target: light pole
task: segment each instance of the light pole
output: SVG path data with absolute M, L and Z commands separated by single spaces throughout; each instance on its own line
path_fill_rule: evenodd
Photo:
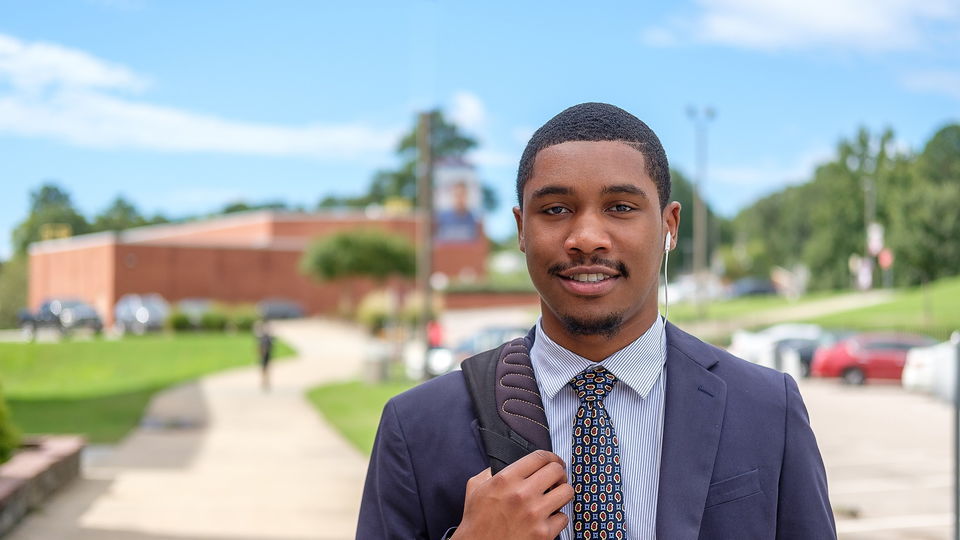
M 417 288 L 421 291 L 423 304 L 419 329 L 424 345 L 424 365 L 427 365 L 428 344 L 427 323 L 437 314 L 432 313 L 432 287 L 430 281 L 432 270 L 433 241 L 433 163 L 431 133 L 431 112 L 424 112 L 418 116 L 417 139 L 418 160 L 417 165 L 417 188 L 420 223 L 417 256 Z
M 697 166 L 696 179 L 693 187 L 694 207 L 694 249 L 693 266 L 697 293 L 695 298 L 699 318 L 705 318 L 707 309 L 706 284 L 707 235 L 708 228 L 706 207 L 703 197 L 703 185 L 706 179 L 707 157 L 707 125 L 715 116 L 715 110 L 708 106 L 700 110 L 696 107 L 691 105 L 687 109 L 688 116 L 694 124 L 695 134 L 695 150 Z

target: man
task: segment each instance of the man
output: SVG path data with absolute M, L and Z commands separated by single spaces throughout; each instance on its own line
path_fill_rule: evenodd
M 657 136 L 641 121 L 611 104 L 586 103 L 563 111 L 534 133 L 523 154 L 517 178 L 518 207 L 514 209 L 520 246 L 541 299 L 541 319 L 526 340 L 516 344 L 533 375 L 515 374 L 536 381 L 511 399 L 533 406 L 534 415 L 524 417 L 548 432 L 550 450 L 532 451 L 493 476 L 488 468 L 488 428 L 481 426 L 461 371 L 440 377 L 392 399 L 384 410 L 365 486 L 357 539 L 537 539 L 624 538 L 673 540 L 718 539 L 831 539 L 836 537 L 822 462 L 796 383 L 784 374 L 742 361 L 679 330 L 658 316 L 658 278 L 662 254 L 674 246 L 680 215 L 680 204 L 669 201 L 670 183 L 667 159 Z M 501 401 L 496 412 L 508 421 L 521 415 Z M 542 422 L 534 419 L 542 405 Z

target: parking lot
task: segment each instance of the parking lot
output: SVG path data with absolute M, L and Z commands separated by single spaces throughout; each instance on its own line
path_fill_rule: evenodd
M 870 384 L 860 387 L 845 386 L 831 380 L 801 380 L 801 387 L 827 468 L 832 503 L 836 514 L 839 537 L 845 540 L 911 540 L 951 538 L 953 481 L 952 432 L 953 411 L 948 404 L 930 397 L 906 392 L 897 384 Z

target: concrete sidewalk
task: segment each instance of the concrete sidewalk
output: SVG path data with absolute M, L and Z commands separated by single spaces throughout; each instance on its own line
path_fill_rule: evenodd
M 143 425 L 114 449 L 89 452 L 82 479 L 55 496 L 47 506 L 30 516 L 8 536 L 12 540 L 111 540 L 248 539 L 281 540 L 353 538 L 367 461 L 319 417 L 304 398 L 305 389 L 327 381 L 355 377 L 361 369 L 365 336 L 353 327 L 328 321 L 306 320 L 276 323 L 273 330 L 301 353 L 296 360 L 273 364 L 273 390 L 261 392 L 258 369 L 253 365 L 255 346 L 251 338 L 251 366 L 224 372 L 159 394 L 151 405 Z

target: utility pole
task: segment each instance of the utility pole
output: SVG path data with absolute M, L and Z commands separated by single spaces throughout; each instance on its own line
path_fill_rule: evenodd
M 419 332 L 425 345 L 424 351 L 424 365 L 426 365 L 427 344 L 426 327 L 433 315 L 432 287 L 430 281 L 432 270 L 433 236 L 433 191 L 431 137 L 431 112 L 419 113 L 417 132 L 417 146 L 418 152 L 417 175 L 419 218 L 419 248 L 417 252 L 417 287 L 421 293 L 423 302 L 420 320 Z
M 697 293 L 695 297 L 698 316 L 702 318 L 706 317 L 708 299 L 706 287 L 707 271 L 707 245 L 708 229 L 706 205 L 703 199 L 703 185 L 706 179 L 707 159 L 707 124 L 716 116 L 713 107 L 704 107 L 701 112 L 694 106 L 688 106 L 687 111 L 688 116 L 694 124 L 695 132 L 695 150 L 697 166 L 696 179 L 693 187 L 694 205 L 694 243 L 693 266 Z
M 953 427 L 953 455 L 954 459 L 953 476 L 954 491 L 953 498 L 953 540 L 960 540 L 960 332 L 954 331 L 949 339 L 954 349 L 954 370 L 953 393 L 954 402 Z

